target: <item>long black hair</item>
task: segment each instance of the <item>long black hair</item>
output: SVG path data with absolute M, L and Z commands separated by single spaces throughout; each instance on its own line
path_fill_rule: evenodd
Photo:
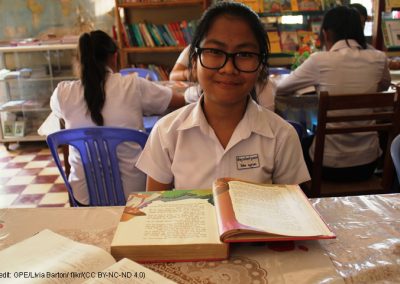
M 322 34 L 322 31 L 329 32 L 329 30 L 332 37 L 332 42 L 334 43 L 340 40 L 346 40 L 347 45 L 349 45 L 348 40 L 351 39 L 356 41 L 363 49 L 367 48 L 366 40 L 363 31 L 360 19 L 360 15 L 355 9 L 344 6 L 337 6 L 327 11 L 325 15 L 321 26 L 321 35 L 320 37 L 323 44 L 324 44 L 324 38 Z
M 110 56 L 117 52 L 117 46 L 111 37 L 106 33 L 100 30 L 96 30 L 89 33 L 85 33 L 80 36 L 78 48 L 79 74 L 84 90 L 84 96 L 91 118 L 96 125 L 100 126 L 104 125 L 104 119 L 101 112 L 105 102 L 105 85 L 106 77 L 108 72 L 107 65 Z
M 258 81 L 265 85 L 268 79 L 268 70 L 269 40 L 266 31 L 257 14 L 244 4 L 235 2 L 218 2 L 207 9 L 202 16 L 197 27 L 192 40 L 189 53 L 189 69 L 191 73 L 193 69 L 193 63 L 197 58 L 197 54 L 195 50 L 196 47 L 200 47 L 200 44 L 209 31 L 212 25 L 217 18 L 222 15 L 230 15 L 244 20 L 250 27 L 258 43 L 262 57 L 262 69 L 259 76 Z M 251 92 L 251 96 L 258 102 L 254 88 Z

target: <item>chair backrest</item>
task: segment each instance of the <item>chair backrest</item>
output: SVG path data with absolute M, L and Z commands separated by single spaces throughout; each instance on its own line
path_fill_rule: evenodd
M 400 135 L 397 135 L 392 142 L 390 150 L 392 159 L 397 173 L 398 180 L 400 181 Z
M 157 74 L 153 71 L 148 69 L 142 68 L 124 68 L 126 69 L 122 69 L 118 72 L 123 76 L 125 76 L 132 73 L 137 73 L 139 77 L 149 79 L 152 81 L 159 81 Z
M 399 100 L 395 101 L 396 92 L 381 92 L 362 94 L 340 94 L 332 95 L 327 92 L 321 92 L 319 97 L 318 118 L 318 123 L 316 131 L 315 140 L 314 160 L 312 170 L 312 182 L 311 191 L 308 195 L 312 197 L 318 197 L 324 195 L 321 191 L 323 159 L 325 136 L 333 134 L 344 134 L 358 132 L 365 132 L 380 131 L 388 133 L 388 146 L 385 154 L 382 183 L 380 188 L 373 192 L 357 192 L 357 194 L 380 193 L 386 192 L 390 190 L 393 179 L 393 165 L 390 156 L 389 150 L 391 142 L 395 136 L 399 133 L 400 115 L 399 106 Z M 357 124 L 354 126 L 344 125 L 338 126 L 337 122 L 356 122 L 358 121 L 369 121 L 369 123 L 361 125 Z M 374 112 L 364 113 L 356 112 L 352 114 L 347 111 L 358 109 L 374 109 Z M 332 110 L 347 110 L 344 115 L 336 112 L 332 113 Z M 354 194 L 354 192 L 350 192 L 346 194 Z M 335 123 L 334 127 L 330 123 Z
M 299 137 L 300 141 L 301 141 L 305 133 L 305 128 L 298 122 L 291 120 L 287 120 L 287 122 L 289 122 L 295 129 Z
M 117 152 L 117 147 L 120 143 L 127 142 L 136 142 L 143 150 L 149 134 L 137 130 L 124 128 L 112 127 L 89 127 L 87 128 L 82 128 L 62 130 L 48 135 L 47 139 L 47 143 L 57 166 L 68 190 L 72 206 L 78 206 L 74 197 L 72 188 L 63 169 L 58 152 L 58 147 L 62 145 L 69 145 L 74 147 L 79 151 L 86 179 L 90 202 L 89 206 L 113 206 L 126 204 L 118 161 Z

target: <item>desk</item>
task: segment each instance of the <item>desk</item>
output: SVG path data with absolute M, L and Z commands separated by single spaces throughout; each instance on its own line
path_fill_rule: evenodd
M 179 283 L 323 283 L 368 283 L 375 282 L 384 283 L 400 283 L 400 194 L 387 195 L 361 196 L 313 199 L 312 203 L 337 235 L 337 239 L 316 241 L 296 242 L 291 249 L 288 245 L 280 249 L 276 246 L 264 245 L 259 246 L 242 244 L 232 247 L 230 260 L 217 262 L 147 264 L 146 266 Z M 96 245 L 109 251 L 110 243 L 123 208 L 119 207 L 101 208 L 38 208 L 0 209 L 0 224 L 5 225 L 0 231 L 0 250 L 30 236 L 44 228 L 48 228 L 77 241 Z

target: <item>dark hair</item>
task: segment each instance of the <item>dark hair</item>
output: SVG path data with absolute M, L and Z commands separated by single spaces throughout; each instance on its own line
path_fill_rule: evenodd
M 260 73 L 259 80 L 265 84 L 268 78 L 268 66 L 269 46 L 269 42 L 267 34 L 257 14 L 244 4 L 235 2 L 218 2 L 207 9 L 202 16 L 197 27 L 192 40 L 189 53 L 189 69 L 192 73 L 193 61 L 197 59 L 197 53 L 195 52 L 195 48 L 200 46 L 201 42 L 207 34 L 215 20 L 222 15 L 230 15 L 244 20 L 250 27 L 254 34 L 259 46 L 261 54 L 263 55 L 262 64 L 262 69 Z M 258 101 L 256 97 L 255 90 L 252 90 L 251 95 L 256 101 Z
M 356 9 L 359 14 L 367 19 L 368 17 L 367 9 L 362 5 L 358 3 L 353 3 L 355 4 L 350 4 L 349 7 L 352 8 Z
M 105 102 L 105 85 L 106 77 L 108 72 L 107 65 L 109 57 L 117 52 L 117 46 L 111 37 L 106 33 L 100 30 L 96 30 L 89 33 L 82 34 L 79 39 L 78 54 L 80 78 L 84 89 L 84 96 L 91 118 L 96 125 L 100 126 L 104 125 L 104 119 L 101 112 Z
M 355 9 L 344 6 L 337 6 L 327 11 L 324 17 L 321 27 L 321 33 L 320 37 L 323 44 L 324 42 L 324 38 L 322 34 L 322 31 L 330 32 L 332 38 L 333 44 L 340 40 L 346 40 L 347 45 L 349 45 L 348 40 L 351 39 L 356 41 L 363 49 L 367 48 L 366 40 L 363 31 L 361 23 L 359 14 Z

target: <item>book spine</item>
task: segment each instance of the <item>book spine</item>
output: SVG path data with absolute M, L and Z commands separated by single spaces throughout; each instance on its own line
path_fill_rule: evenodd
M 161 25 L 158 27 L 162 30 L 162 34 L 167 41 L 168 41 L 168 45 L 171 46 L 177 46 L 176 41 L 175 41 L 167 27 L 167 25 L 163 24 L 165 25 Z
M 138 26 L 137 24 L 131 24 L 132 29 L 134 33 L 134 35 L 138 44 L 139 47 L 144 47 L 145 45 L 144 41 Z
M 173 46 L 177 46 L 178 44 L 178 42 L 175 36 L 175 34 L 172 30 L 172 29 L 169 24 L 164 24 L 163 26 L 171 40 L 175 43 Z
M 147 47 L 154 47 L 155 45 L 151 38 L 150 34 L 148 32 L 144 23 L 139 23 L 139 28 L 143 38 Z
M 157 46 L 161 46 L 161 42 L 159 42 L 158 38 L 156 36 L 153 31 L 150 23 L 146 23 L 144 24 L 146 29 L 151 37 L 151 38 L 153 41 L 156 47 Z

